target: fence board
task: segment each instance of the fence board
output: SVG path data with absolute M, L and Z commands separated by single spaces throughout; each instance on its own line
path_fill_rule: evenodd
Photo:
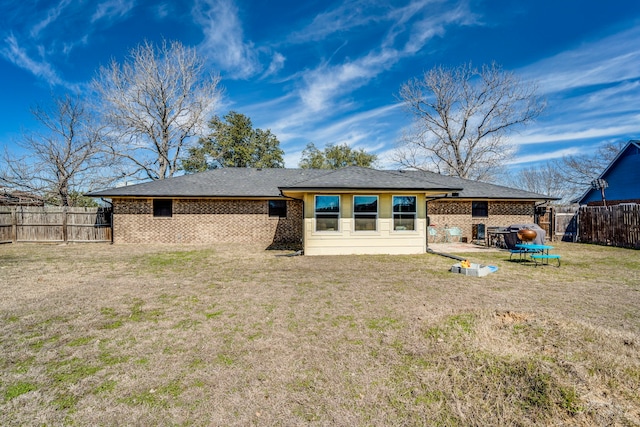
M 112 234 L 111 221 L 111 208 L 71 208 L 49 207 L 0 207 L 0 242 L 4 243 L 11 242 L 110 242 Z
M 640 249 L 640 205 L 636 204 L 625 205 L 624 204 L 605 207 L 603 206 L 589 206 L 581 207 L 579 213 L 579 242 L 590 243 Z

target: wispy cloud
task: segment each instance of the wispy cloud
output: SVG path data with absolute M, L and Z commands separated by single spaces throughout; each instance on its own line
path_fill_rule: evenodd
M 585 87 L 605 84 L 640 78 L 640 51 L 637 46 L 640 39 L 640 27 L 636 27 L 630 29 L 590 43 L 585 43 L 575 49 L 563 52 L 550 58 L 539 61 L 522 70 L 523 74 L 533 79 L 539 78 L 540 89 L 546 93 L 558 92 L 580 87 Z
M 201 27 L 204 34 L 204 39 L 200 46 L 200 51 L 213 62 L 220 67 L 227 73 L 226 77 L 237 78 L 246 78 L 256 74 L 262 70 L 255 47 L 252 42 L 245 42 L 241 21 L 238 16 L 238 10 L 231 0 L 197 0 L 193 12 L 194 20 Z
M 558 150 L 534 154 L 524 155 L 517 156 L 511 160 L 506 163 L 512 165 L 530 164 L 533 163 L 546 161 L 560 159 L 566 156 L 570 156 L 579 154 L 583 151 L 578 147 L 571 147 Z
M 58 19 L 64 10 L 71 2 L 71 0 L 63 0 L 54 7 L 50 9 L 46 12 L 46 16 L 32 27 L 30 32 L 31 38 L 38 38 L 42 30 L 43 30 Z
M 319 14 L 315 16 L 311 23 L 306 26 L 301 30 L 292 32 L 288 38 L 288 43 L 302 43 L 323 40 L 333 34 L 342 33 L 383 19 L 383 9 L 379 3 L 368 1 L 357 0 L 342 2 L 338 7 Z
M 6 46 L 0 51 L 3 57 L 15 65 L 28 71 L 35 76 L 44 80 L 51 86 L 62 85 L 67 85 L 59 76 L 52 65 L 45 60 L 41 58 L 39 60 L 31 58 L 25 49 L 20 46 L 16 37 L 12 34 L 5 39 Z
M 590 121 L 568 123 L 552 127 L 545 127 L 520 136 L 516 136 L 512 138 L 513 143 L 517 145 L 537 144 L 555 142 L 588 140 L 606 137 L 614 135 L 623 135 L 636 133 L 640 128 L 638 124 L 640 120 L 640 115 L 635 115 L 632 119 L 626 123 L 616 125 L 606 126 L 605 122 L 613 120 L 611 118 L 607 119 L 602 119 L 598 126 Z
M 284 66 L 284 64 L 286 59 L 281 53 L 277 52 L 272 56 L 271 62 L 268 68 L 265 72 L 261 77 L 264 78 L 277 74 Z
M 350 93 L 367 84 L 374 78 L 389 69 L 404 58 L 411 57 L 421 50 L 434 36 L 444 34 L 447 25 L 458 24 L 467 24 L 472 21 L 472 16 L 465 7 L 461 6 L 438 13 L 428 14 L 423 9 L 430 1 L 413 2 L 408 6 L 398 10 L 387 11 L 384 20 L 395 19 L 386 35 L 379 41 L 377 46 L 366 52 L 359 58 L 354 59 L 346 58 L 343 63 L 335 65 L 324 63 L 317 68 L 308 71 L 302 77 L 304 85 L 300 90 L 300 95 L 303 103 L 312 113 L 329 109 L 335 109 L 335 102 L 338 96 Z M 396 37 L 400 34 L 400 27 L 408 36 L 400 46 L 394 46 Z M 420 11 L 422 16 L 417 17 Z
M 120 19 L 124 17 L 132 10 L 136 3 L 135 0 L 109 0 L 98 3 L 98 4 L 94 13 L 90 21 L 93 23 L 103 20 L 111 21 Z

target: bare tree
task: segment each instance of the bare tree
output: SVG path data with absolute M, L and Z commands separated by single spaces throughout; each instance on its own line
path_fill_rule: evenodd
M 529 166 L 509 175 L 502 180 L 506 185 L 538 193 L 561 197 L 557 203 L 564 204 L 570 203 L 591 187 L 592 181 L 600 176 L 604 170 L 617 155 L 626 143 L 622 142 L 610 142 L 603 145 L 594 152 L 563 157 L 562 159 L 551 160 L 536 166 Z
M 25 133 L 22 140 L 17 142 L 18 153 L 5 150 L 2 160 L 2 168 L 0 172 L 0 183 L 9 187 L 33 193 L 62 206 L 73 205 L 77 196 L 84 190 L 99 183 L 99 169 L 105 165 L 106 157 L 99 152 L 100 130 L 92 116 L 80 100 L 66 96 L 54 100 L 53 108 L 33 107 L 31 112 L 44 129 L 39 132 Z
M 512 73 L 504 71 L 494 63 L 478 69 L 466 64 L 455 68 L 436 67 L 425 73 L 421 79 L 413 79 L 402 85 L 399 96 L 408 111 L 412 113 L 415 119 L 413 129 L 403 137 L 395 153 L 395 160 L 404 167 L 427 170 L 469 179 L 492 180 L 499 168 L 514 152 L 506 138 L 511 132 L 531 122 L 543 111 L 545 104 L 536 94 L 536 84 L 523 82 Z
M 563 175 L 556 165 L 552 162 L 546 162 L 538 166 L 529 166 L 521 169 L 514 173 L 510 173 L 504 182 L 508 186 L 540 194 L 563 198 L 560 202 L 566 202 L 571 195 L 566 185 Z
M 220 95 L 218 76 L 205 73 L 204 62 L 197 56 L 195 49 L 183 46 L 180 42 L 164 42 L 158 47 L 146 42 L 131 50 L 129 58 L 121 65 L 114 60 L 108 67 L 101 67 L 93 85 L 104 102 L 103 111 L 112 131 L 110 142 L 107 147 L 111 153 L 124 159 L 129 166 L 127 175 L 158 179 L 170 178 L 180 167 L 179 160 L 184 149 L 205 132 L 207 119 L 211 116 Z
M 601 146 L 593 153 L 575 155 L 563 157 L 562 161 L 556 163 L 556 165 L 561 172 L 564 179 L 576 197 L 588 189 L 594 179 L 598 178 L 608 165 L 615 158 L 626 143 L 621 141 L 619 142 L 609 142 Z

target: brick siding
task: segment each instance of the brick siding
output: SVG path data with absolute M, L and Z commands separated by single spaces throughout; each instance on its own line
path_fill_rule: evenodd
M 459 227 L 462 231 L 462 237 L 471 242 L 475 236 L 475 232 L 478 224 L 484 224 L 486 233 L 486 227 L 501 226 L 508 226 L 512 224 L 533 223 L 535 210 L 535 202 L 499 201 L 488 201 L 488 217 L 472 217 L 472 201 L 434 201 L 428 202 L 428 214 L 431 225 L 444 229 L 446 227 Z M 435 240 L 430 236 L 430 241 Z
M 248 243 L 274 247 L 292 248 L 301 247 L 302 239 L 302 201 L 287 200 L 287 218 L 268 217 L 268 200 L 173 199 L 173 215 L 169 218 L 153 218 L 153 199 L 115 199 L 113 201 L 114 212 L 113 233 L 114 243 Z

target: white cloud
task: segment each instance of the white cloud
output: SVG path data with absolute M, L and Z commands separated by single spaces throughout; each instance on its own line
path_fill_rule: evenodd
M 42 31 L 59 18 L 63 11 L 71 2 L 71 0 L 63 0 L 54 7 L 48 10 L 44 19 L 39 22 L 33 26 L 30 32 L 32 38 L 37 38 Z
M 200 46 L 201 52 L 212 61 L 226 72 L 225 77 L 236 78 L 247 78 L 254 75 L 262 70 L 257 51 L 252 42 L 245 42 L 241 23 L 238 16 L 238 10 L 231 0 L 197 0 L 193 12 L 194 19 L 201 27 L 204 34 L 204 39 Z
M 560 159 L 566 156 L 570 156 L 579 154 L 585 150 L 579 147 L 570 147 L 554 151 L 534 154 L 526 155 L 521 155 L 517 156 L 507 163 L 509 165 L 513 165 L 533 163 L 543 161 L 547 161 L 551 160 Z
M 270 64 L 267 70 L 262 76 L 263 78 L 277 74 L 283 67 L 286 59 L 283 55 L 276 51 L 273 56 Z
M 46 81 L 50 86 L 65 85 L 65 83 L 58 75 L 53 66 L 44 60 L 37 60 L 33 59 L 28 55 L 27 51 L 20 46 L 16 37 L 12 33 L 4 40 L 7 46 L 0 51 L 3 57 L 4 57 L 15 65 L 28 71 L 34 75 Z
M 108 20 L 108 21 L 120 19 L 127 15 L 135 5 L 135 0 L 107 0 L 98 4 L 94 13 L 90 21 L 94 23 L 101 20 Z
M 640 51 L 637 46 L 640 38 L 640 27 L 637 26 L 633 28 L 590 43 L 586 43 L 573 50 L 566 51 L 528 66 L 522 70 L 523 74 L 532 79 L 538 79 L 541 91 L 548 93 L 563 91 L 574 88 L 605 84 L 640 78 Z
M 135 1 L 125 0 L 109 0 L 98 4 L 96 10 L 92 16 L 90 21 L 94 23 L 98 21 L 105 20 L 110 21 L 120 19 L 126 16 L 135 5 Z
M 383 18 L 374 14 L 375 2 L 357 0 L 341 2 L 339 7 L 316 15 L 311 23 L 301 30 L 292 33 L 287 40 L 291 43 L 302 43 L 323 40 L 332 34 L 339 33 L 370 24 L 372 22 L 381 20 Z
M 517 145 L 521 145 L 547 143 L 551 143 L 576 140 L 583 140 L 608 137 L 618 135 L 622 135 L 637 134 L 640 128 L 637 123 L 640 117 L 636 116 L 634 121 L 616 126 L 589 127 L 588 123 L 569 123 L 553 128 L 544 128 L 539 131 L 520 136 L 516 136 L 512 138 L 512 142 Z

